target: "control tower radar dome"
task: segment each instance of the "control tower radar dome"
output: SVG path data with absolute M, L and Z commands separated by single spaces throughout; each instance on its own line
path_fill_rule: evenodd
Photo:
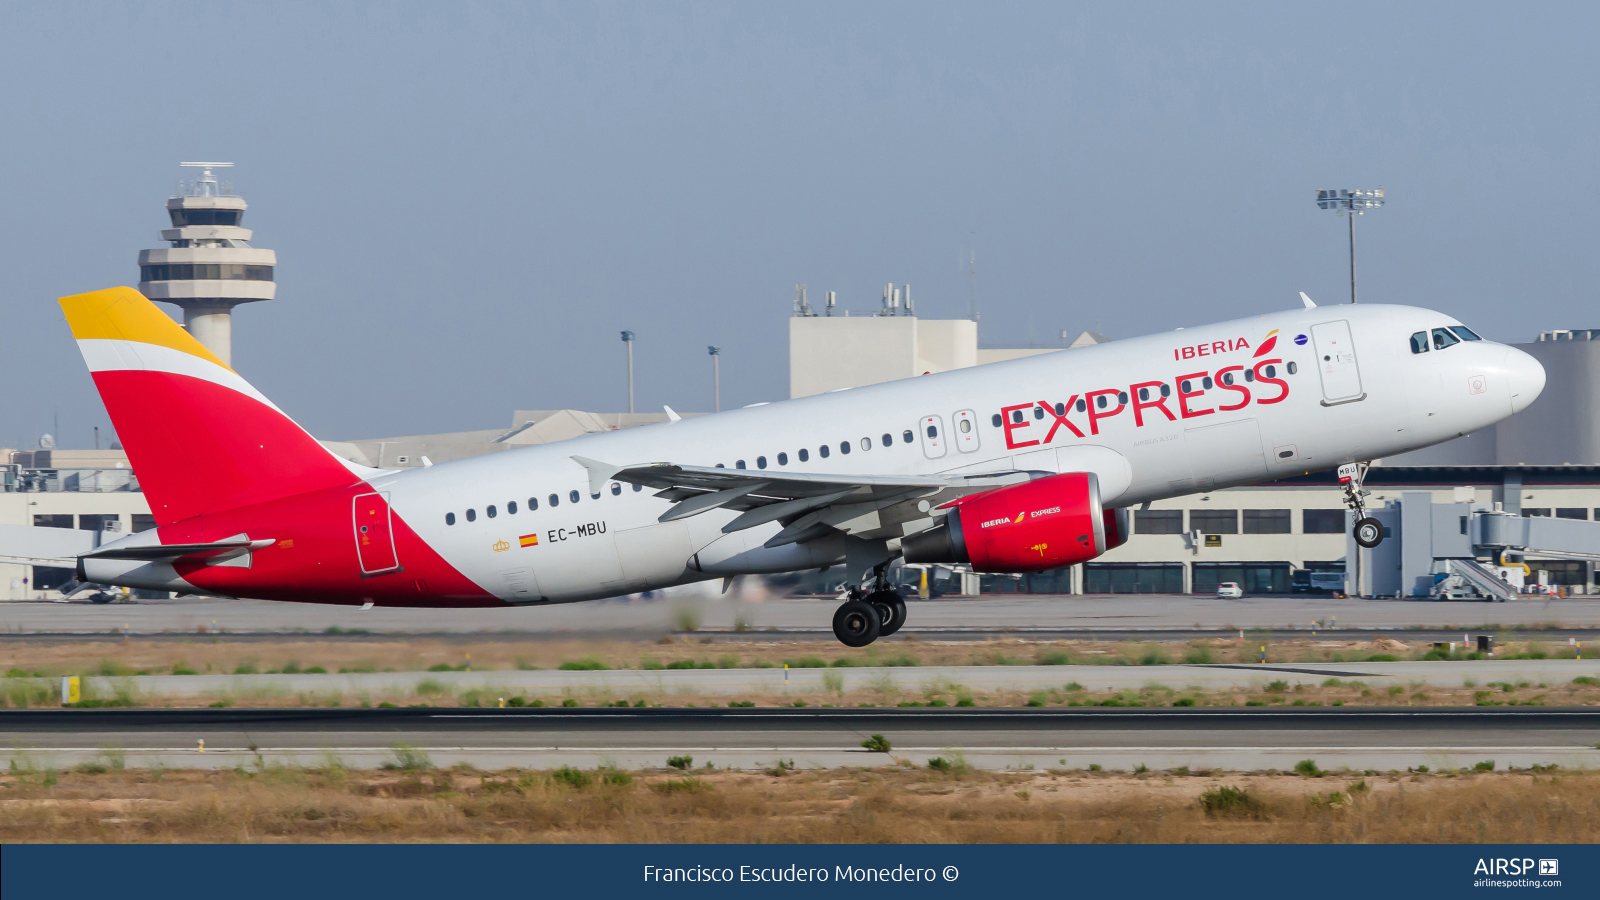
M 251 247 L 252 232 L 240 226 L 247 203 L 233 191 L 231 183 L 218 181 L 212 170 L 234 166 L 232 162 L 182 162 L 182 167 L 202 169 L 199 179 L 181 183 L 166 205 L 172 227 L 161 231 L 162 239 L 171 243 L 169 248 L 141 250 L 139 291 L 151 300 L 176 304 L 184 309 L 184 324 L 190 333 L 226 365 L 231 366 L 231 311 L 238 304 L 275 298 L 273 275 L 276 262 L 275 251 Z

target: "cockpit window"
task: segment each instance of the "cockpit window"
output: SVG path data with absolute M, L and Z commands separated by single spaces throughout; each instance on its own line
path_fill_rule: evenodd
M 1418 354 L 1428 352 L 1429 348 L 1428 339 L 1428 333 L 1424 331 L 1413 334 L 1410 338 L 1411 353 Z
M 1432 330 L 1432 336 L 1434 348 L 1442 350 L 1461 341 L 1446 328 L 1437 328 Z
M 1478 341 L 1482 338 L 1465 326 L 1458 325 L 1452 326 L 1450 330 L 1464 341 Z

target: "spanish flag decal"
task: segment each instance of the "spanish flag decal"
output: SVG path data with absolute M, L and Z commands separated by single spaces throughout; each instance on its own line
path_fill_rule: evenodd
M 519 536 L 520 547 L 524 547 L 536 546 L 538 543 L 538 537 L 536 533 Z

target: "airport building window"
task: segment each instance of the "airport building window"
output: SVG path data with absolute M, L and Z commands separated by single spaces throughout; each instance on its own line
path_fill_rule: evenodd
M 1477 334 L 1464 326 L 1452 326 L 1450 330 L 1464 341 L 1474 341 L 1483 340 Z
M 1190 529 L 1207 534 L 1238 534 L 1238 511 L 1229 509 L 1196 509 L 1190 511 Z
M 1244 534 L 1291 534 L 1291 511 L 1287 509 L 1245 509 L 1243 513 Z
M 758 456 L 756 462 L 758 469 L 765 469 L 767 466 L 767 458 L 764 456 Z
M 840 444 L 840 453 L 848 455 L 851 451 L 851 446 L 849 441 L 842 441 Z
M 131 518 L 132 531 L 136 533 L 156 528 L 157 526 L 154 516 L 151 514 L 146 514 L 134 513 Z
M 1442 350 L 1461 342 L 1460 340 L 1446 328 L 1437 328 L 1432 330 L 1433 345 L 1435 349 Z
M 447 526 L 453 526 L 456 522 L 456 515 L 452 512 L 447 512 L 445 519 Z
M 527 502 L 527 506 L 530 511 L 536 510 L 539 505 L 538 498 L 534 497 L 530 497 Z
M 243 210 L 206 208 L 188 208 L 186 209 L 169 209 L 168 212 L 174 227 L 183 227 L 187 225 L 206 225 L 237 226 L 240 222 Z
M 573 503 L 577 503 L 580 499 L 580 495 L 577 490 L 573 490 L 569 492 L 569 501 Z
M 1134 530 L 1136 534 L 1183 534 L 1183 510 L 1157 510 L 1134 510 Z
M 1086 593 L 1181 593 L 1183 589 L 1183 565 L 1178 563 L 1088 563 L 1084 565 L 1084 589 Z
M 547 499 L 550 507 L 553 508 L 559 506 L 560 499 L 558 494 L 552 493 Z
M 1282 594 L 1292 592 L 1292 566 L 1289 562 L 1235 563 L 1193 563 L 1193 593 L 1214 593 L 1221 582 L 1235 582 L 1248 594 Z
M 1303 534 L 1337 534 L 1343 532 L 1346 518 L 1345 509 L 1303 509 Z
M 507 504 L 507 513 L 514 516 L 518 511 L 518 504 L 514 501 L 509 501 Z
M 36 513 L 33 517 L 33 527 L 40 527 L 74 529 L 74 520 L 72 514 L 51 514 L 41 515 Z
M 489 505 L 486 509 L 487 518 L 495 518 L 497 515 L 497 509 L 495 505 Z
M 1428 352 L 1429 348 L 1428 341 L 1428 333 L 1424 331 L 1415 333 L 1410 338 L 1410 345 L 1412 354 L 1419 354 Z
M 613 482 L 610 487 L 613 496 L 619 496 L 622 492 L 621 483 Z
M 1555 508 L 1555 517 L 1569 519 L 1587 520 L 1588 516 L 1588 508 Z
M 1000 414 L 997 413 L 992 415 L 992 427 L 1002 427 L 1003 421 Z M 908 437 L 911 432 L 907 432 Z
M 273 266 L 234 264 L 162 264 L 141 266 L 141 280 L 147 282 L 177 280 L 234 280 L 273 281 Z
M 1525 507 L 1522 512 L 1524 517 L 1551 517 L 1552 513 L 1551 508 L 1531 508 Z
M 475 509 L 468 508 L 465 515 L 468 522 L 473 522 L 476 518 L 476 513 Z
M 786 466 L 788 462 L 788 457 L 786 452 L 779 452 L 777 455 L 777 461 L 780 466 Z
M 807 462 L 809 458 L 809 451 L 803 447 L 798 453 L 798 458 L 800 462 Z

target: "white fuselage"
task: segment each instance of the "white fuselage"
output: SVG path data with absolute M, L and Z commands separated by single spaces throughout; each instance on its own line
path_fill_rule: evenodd
M 664 525 L 657 520 L 672 504 L 630 484 L 607 483 L 596 497 L 578 456 L 620 465 L 666 461 L 687 465 L 778 469 L 838 476 L 1031 471 L 1095 471 L 1106 507 L 1125 506 L 1209 489 L 1259 482 L 1425 447 L 1500 421 L 1528 404 L 1543 386 L 1543 371 L 1531 357 L 1503 344 L 1476 340 L 1429 352 L 1412 353 L 1409 335 L 1459 323 L 1450 316 L 1415 307 L 1367 305 L 1312 308 L 1205 326 L 543 445 L 375 477 L 372 487 L 388 493 L 394 511 L 450 563 L 486 590 L 510 602 L 586 600 L 734 574 L 812 569 L 843 561 L 842 541 L 829 539 L 764 549 L 778 522 L 726 535 L 720 529 L 738 513 L 718 509 Z M 932 525 L 932 517 L 883 525 L 896 536 Z M 1274 330 L 1275 346 L 1256 356 Z

